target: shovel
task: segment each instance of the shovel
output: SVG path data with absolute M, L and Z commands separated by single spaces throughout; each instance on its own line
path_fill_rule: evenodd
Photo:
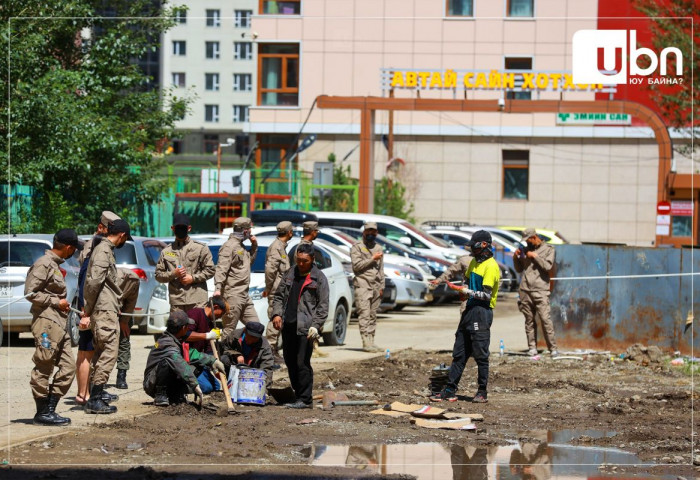
M 219 377 L 219 381 L 222 382 L 222 389 L 224 393 L 225 398 L 227 402 L 227 410 L 230 415 L 236 413 L 235 408 L 232 401 L 230 393 L 228 389 L 227 380 L 223 374 L 220 371 L 218 375 Z M 211 339 L 210 342 L 213 352 L 215 356 L 216 360 L 220 360 L 218 352 L 216 345 L 215 340 Z
M 328 409 L 332 407 L 334 402 L 343 401 L 349 401 L 348 397 L 345 394 L 332 391 L 324 392 L 322 399 L 323 408 Z

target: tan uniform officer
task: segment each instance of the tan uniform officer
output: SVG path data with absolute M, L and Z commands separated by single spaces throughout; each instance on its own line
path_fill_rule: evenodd
M 106 235 L 108 227 L 111 224 L 116 220 L 120 219 L 120 217 L 110 211 L 103 211 L 101 215 L 100 222 L 97 226 L 96 231 L 94 235 L 98 235 L 102 236 Z M 82 266 L 92 250 L 94 239 L 91 238 L 85 242 L 84 247 L 78 258 L 79 264 Z
M 71 419 L 58 415 L 55 411 L 59 399 L 67 393 L 75 376 L 75 362 L 72 354 L 71 341 L 66 329 L 66 324 L 70 305 L 66 297 L 67 293 L 63 274 L 58 266 L 75 253 L 76 249 L 82 249 L 82 244 L 72 229 L 62 229 L 54 236 L 52 249 L 48 250 L 30 268 L 27 274 L 25 285 L 25 294 L 35 293 L 27 299 L 31 302 L 32 328 L 36 349 L 32 359 L 35 365 L 31 373 L 30 385 L 37 409 L 34 419 L 34 424 L 49 425 L 68 425 Z M 53 381 L 48 382 L 53 373 Z M 58 368 L 54 375 L 54 367 Z
M 219 251 L 218 259 L 215 276 L 215 295 L 222 295 L 230 307 L 229 313 L 222 318 L 224 329 L 223 336 L 236 328 L 239 320 L 245 325 L 250 321 L 260 322 L 249 294 L 250 272 L 257 253 L 257 239 L 251 235 L 252 223 L 248 217 L 239 217 L 234 221 L 233 232 Z M 243 242 L 249 239 L 251 243 L 250 253 L 245 249 Z
M 318 222 L 314 221 L 307 221 L 302 224 L 302 238 L 298 245 L 307 244 L 313 245 L 313 241 L 317 238 L 319 233 L 319 229 Z M 295 252 L 295 261 L 296 259 L 296 250 Z
M 265 272 L 265 290 L 262 295 L 268 298 L 269 305 L 267 312 L 269 320 L 272 315 L 272 307 L 271 300 L 282 278 L 291 265 L 286 251 L 286 247 L 293 234 L 293 227 L 291 222 L 287 221 L 282 221 L 277 226 L 277 237 L 268 248 L 266 253 Z M 279 331 L 274 327 L 273 322 L 269 321 L 267 325 L 267 329 L 266 336 L 272 348 L 276 365 L 282 364 L 283 360 L 279 355 L 278 346 Z
M 125 268 L 117 268 L 118 284 L 122 291 L 121 306 L 121 314 L 119 320 L 120 331 L 117 364 L 117 373 L 116 388 L 121 389 L 128 389 L 128 385 L 126 379 L 126 373 L 130 367 L 131 351 L 130 336 L 133 323 L 133 316 L 131 316 L 135 308 L 139 293 L 139 289 L 141 280 L 133 270 Z
M 359 326 L 363 344 L 363 350 L 369 352 L 376 352 L 382 350 L 374 342 L 377 314 L 383 292 L 385 279 L 384 280 L 383 250 L 382 246 L 376 243 L 377 227 L 376 222 L 367 222 L 364 227 L 363 238 L 351 247 L 351 258 L 353 271 L 355 275 L 354 282 L 354 294 L 359 320 Z
M 99 244 L 94 247 L 88 264 L 84 288 L 85 316 L 90 317 L 90 325 L 93 332 L 94 354 L 91 361 L 92 383 L 89 400 L 85 404 L 85 413 L 114 413 L 118 409 L 104 401 L 104 388 L 116 363 L 119 340 L 119 315 L 122 292 L 118 284 L 118 277 L 113 248 L 120 248 L 131 238 L 129 224 L 123 220 L 116 220 L 108 228 L 107 234 Z
M 204 308 L 209 298 L 206 281 L 214 276 L 215 268 L 211 252 L 206 244 L 191 239 L 188 234 L 191 230 L 190 219 L 186 214 L 176 214 L 171 227 L 176 238 L 174 243 L 162 250 L 155 272 L 157 282 L 168 284 L 169 297 L 171 311 L 179 309 L 186 312 L 194 308 Z

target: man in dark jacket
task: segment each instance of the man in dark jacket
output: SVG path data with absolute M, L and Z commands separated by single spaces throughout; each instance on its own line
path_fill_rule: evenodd
M 183 345 L 181 340 L 189 333 L 188 326 L 194 323 L 183 310 L 174 310 L 170 315 L 167 322 L 165 331 L 149 354 L 145 371 L 143 385 L 145 392 L 153 398 L 155 406 L 167 406 L 173 403 L 184 403 L 184 395 L 188 393 L 194 393 L 196 401 L 201 405 L 203 394 L 195 375 L 195 367 L 211 367 L 218 372 L 224 372 L 223 364 L 210 355 L 200 353 L 195 349 L 189 349 L 189 344 Z
M 313 346 L 328 316 L 329 304 L 329 287 L 327 279 L 314 263 L 314 250 L 312 245 L 300 244 L 296 251 L 296 267 L 288 269 L 272 299 L 273 313 L 272 321 L 277 329 L 282 331 L 284 360 L 287 366 L 291 383 L 296 395 L 296 401 L 285 405 L 286 407 L 299 409 L 312 407 L 313 370 L 310 363 Z
M 238 364 L 243 364 L 253 368 L 265 370 L 266 375 L 266 389 L 272 384 L 274 367 L 274 356 L 272 348 L 268 340 L 262 336 L 265 329 L 264 325 L 258 322 L 248 322 L 245 327 L 231 332 L 224 336 L 221 340 L 220 349 L 221 353 L 220 358 L 227 370 Z

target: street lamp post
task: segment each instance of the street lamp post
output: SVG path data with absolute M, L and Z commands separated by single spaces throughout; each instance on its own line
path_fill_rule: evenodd
M 226 147 L 231 146 L 235 143 L 235 139 L 231 138 L 228 138 L 226 143 L 219 143 L 217 149 L 217 192 L 215 193 L 220 193 L 220 182 L 221 162 L 221 158 L 222 152 L 221 154 L 222 147 Z

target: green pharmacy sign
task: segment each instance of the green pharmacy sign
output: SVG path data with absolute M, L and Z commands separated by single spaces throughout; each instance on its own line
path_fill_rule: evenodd
M 563 125 L 631 125 L 631 117 L 629 114 L 619 113 L 558 113 L 556 116 L 556 125 Z

